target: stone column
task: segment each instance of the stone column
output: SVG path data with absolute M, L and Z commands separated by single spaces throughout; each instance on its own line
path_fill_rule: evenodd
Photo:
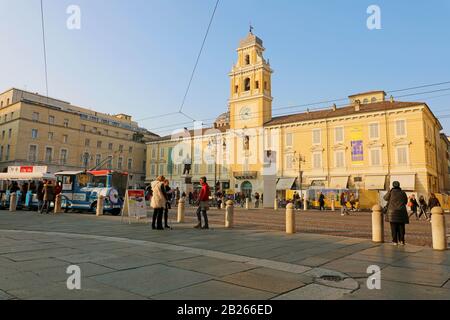
M 104 199 L 105 197 L 99 194 L 97 202 L 96 214 L 97 216 L 101 216 L 103 215 L 104 205 Z
M 296 233 L 296 227 L 295 218 L 294 205 L 291 203 L 289 203 L 286 207 L 286 233 L 288 234 L 292 234 Z
M 234 203 L 232 200 L 228 200 L 226 203 L 226 210 L 225 223 L 225 227 L 228 228 L 233 228 L 234 224 Z
M 10 196 L 10 204 L 9 211 L 12 212 L 16 212 L 17 206 L 17 194 L 15 193 L 11 193 Z
M 57 214 L 61 213 L 62 211 L 62 207 L 61 209 L 62 203 L 62 196 L 63 195 L 59 194 L 57 196 L 56 194 L 55 200 L 55 204 L 54 213 Z
M 382 207 L 379 205 L 375 205 L 372 210 L 372 241 L 378 243 L 383 243 L 384 241 L 384 222 L 383 218 Z
M 185 198 L 181 198 L 179 201 L 178 205 L 177 222 L 180 223 L 184 223 L 185 221 L 185 206 L 186 200 Z
M 444 212 L 441 207 L 436 207 L 431 210 L 432 218 L 431 222 L 432 226 L 432 231 L 433 249 L 442 251 L 447 249 L 448 245 L 447 241 L 446 228 L 446 224 Z
M 278 199 L 275 199 L 274 202 L 274 210 L 277 211 L 278 209 Z

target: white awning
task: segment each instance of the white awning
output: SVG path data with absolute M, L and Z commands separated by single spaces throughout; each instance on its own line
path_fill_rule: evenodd
M 365 189 L 368 190 L 385 190 L 386 180 L 386 176 L 384 175 L 380 176 L 366 176 L 365 179 Z
M 287 190 L 291 190 L 295 182 L 296 178 L 280 178 L 277 184 L 276 190 L 278 191 Z
M 331 177 L 330 186 L 331 189 L 345 189 L 349 186 L 348 185 L 349 176 L 346 176 L 342 177 Z
M 55 175 L 46 173 L 0 173 L 0 180 L 17 180 L 22 181 L 41 180 L 45 180 L 43 179 L 52 180 L 56 180 L 56 179 Z
M 415 181 L 416 175 L 414 174 L 405 174 L 403 175 L 391 175 L 390 182 L 390 187 L 392 187 L 392 183 L 396 181 L 400 182 L 400 186 L 402 190 L 409 191 L 415 191 Z

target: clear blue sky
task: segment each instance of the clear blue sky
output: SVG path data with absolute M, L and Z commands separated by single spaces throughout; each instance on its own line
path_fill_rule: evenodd
M 197 119 L 213 118 L 226 110 L 229 91 L 229 80 L 227 75 L 236 59 L 236 48 L 240 39 L 247 35 L 250 20 L 255 27 L 255 33 L 265 41 L 266 55 L 275 71 L 273 78 L 274 107 L 301 104 L 329 99 L 346 97 L 350 94 L 375 89 L 393 90 L 450 80 L 450 0 L 417 1 L 398 0 L 394 1 L 329 1 L 221 0 L 201 61 L 185 106 L 185 112 Z M 124 112 L 138 119 L 178 110 L 214 5 L 216 0 L 44 0 L 46 15 L 49 85 L 50 96 L 66 100 L 74 104 L 113 114 Z M 0 0 L 0 91 L 13 87 L 26 88 L 31 91 L 45 92 L 42 50 L 39 0 Z M 437 115 L 450 114 L 450 90 L 439 94 L 430 94 L 402 99 L 427 102 Z M 66 8 L 72 4 L 80 5 L 82 13 L 82 30 L 72 31 L 66 28 Z M 382 12 L 382 30 L 369 31 L 366 26 L 367 7 L 372 4 L 380 5 Z M 154 129 L 188 121 L 184 117 L 172 116 L 164 119 L 141 121 L 141 125 L 162 134 L 164 129 Z M 450 119 L 440 119 L 446 132 L 450 134 Z M 450 88 L 449 84 L 434 89 Z

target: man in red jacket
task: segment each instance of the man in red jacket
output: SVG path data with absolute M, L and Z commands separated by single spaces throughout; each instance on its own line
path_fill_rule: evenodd
M 208 209 L 209 211 L 209 204 L 210 190 L 206 177 L 201 177 L 200 182 L 202 187 L 200 193 L 198 197 L 198 207 L 197 211 L 198 223 L 195 227 L 197 229 L 209 229 L 208 219 L 207 214 Z M 203 215 L 204 221 L 204 226 L 202 227 L 201 219 L 201 215 Z

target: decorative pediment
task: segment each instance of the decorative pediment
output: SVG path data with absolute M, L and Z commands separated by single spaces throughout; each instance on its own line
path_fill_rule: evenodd
M 367 144 L 369 148 L 383 148 L 385 145 L 379 141 L 372 141 Z
M 339 143 L 337 145 L 336 143 L 333 147 L 333 150 L 347 150 L 348 148 L 345 144 Z
M 395 139 L 392 144 L 395 146 L 398 146 L 407 145 L 407 146 L 412 144 L 412 142 L 411 141 L 404 138 L 398 138 L 400 139 Z
M 314 146 L 310 149 L 311 151 L 312 152 L 323 152 L 326 150 L 321 146 Z

